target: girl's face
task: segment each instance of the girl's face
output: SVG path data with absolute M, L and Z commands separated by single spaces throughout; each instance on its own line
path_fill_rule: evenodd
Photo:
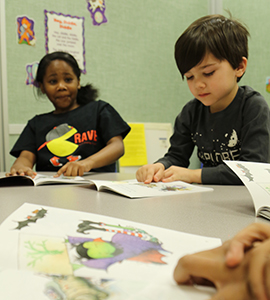
M 54 106 L 55 108 L 54 114 L 64 113 L 72 110 L 78 107 L 77 98 L 78 89 L 80 88 L 80 82 L 74 72 L 72 68 L 69 64 L 62 60 L 53 60 L 47 68 L 44 76 L 43 81 L 40 86 L 42 93 L 45 93 Z
M 194 97 L 204 104 L 205 106 L 209 106 L 211 113 L 219 112 L 226 108 L 233 100 L 238 90 L 237 78 L 242 76 L 244 73 L 246 68 L 247 62 L 246 58 L 243 57 L 242 61 L 237 69 L 233 69 L 229 62 L 226 60 L 221 61 L 210 53 L 207 53 L 201 63 L 200 63 L 187 72 L 185 74 L 189 88 Z

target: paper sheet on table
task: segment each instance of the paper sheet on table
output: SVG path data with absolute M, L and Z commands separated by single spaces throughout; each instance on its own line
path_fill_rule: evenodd
M 1 284 L 0 299 L 17 300 L 19 295 L 20 300 L 39 299 L 46 299 L 50 293 L 55 297 L 61 293 L 67 297 L 68 292 L 75 289 L 78 294 L 95 292 L 102 299 L 138 299 L 142 300 L 167 299 L 208 299 L 213 290 L 201 291 L 197 289 L 177 286 L 173 280 L 172 276 L 175 265 L 180 257 L 187 254 L 212 248 L 220 245 L 221 241 L 217 239 L 194 235 L 115 218 L 94 214 L 25 203 L 2 223 L 0 227 L 0 237 L 3 242 L 0 249 L 0 280 Z M 116 248 L 112 255 L 105 258 L 95 258 L 89 259 L 81 252 L 80 247 L 85 247 L 88 254 L 89 246 L 93 242 L 101 244 L 105 243 Z M 36 297 L 32 298 L 28 295 L 35 293 Z

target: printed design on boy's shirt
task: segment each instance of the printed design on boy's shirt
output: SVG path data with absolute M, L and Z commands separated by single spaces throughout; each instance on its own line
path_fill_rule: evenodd
M 215 166 L 219 164 L 224 160 L 237 160 L 240 155 L 241 147 L 236 130 L 232 129 L 230 133 L 226 133 L 219 139 L 215 139 L 213 138 L 212 142 L 213 148 L 212 146 L 213 151 L 205 151 L 205 140 L 202 133 L 197 133 L 191 136 L 194 143 L 198 146 L 198 156 L 203 163 L 207 165 Z M 213 136 L 213 129 L 211 129 L 211 136 Z
M 47 133 L 46 138 L 46 142 L 41 145 L 38 149 L 39 151 L 46 146 L 49 151 L 54 155 L 50 160 L 51 164 L 56 167 L 62 166 L 64 163 L 60 162 L 60 158 L 64 158 L 68 161 L 77 161 L 81 159 L 81 155 L 73 155 L 81 144 L 97 144 L 97 135 L 96 130 L 90 130 L 86 132 L 80 133 L 77 132 L 77 129 L 65 123 L 54 128 Z

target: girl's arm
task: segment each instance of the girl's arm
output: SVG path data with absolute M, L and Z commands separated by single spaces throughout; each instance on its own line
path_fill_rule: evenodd
M 36 161 L 36 155 L 29 151 L 25 150 L 21 152 L 19 157 L 16 160 L 12 166 L 9 173 L 6 173 L 6 176 L 17 176 L 15 175 L 29 176 L 33 178 L 36 176 L 36 172 L 32 171 L 34 170 L 32 169 Z
M 62 168 L 57 171 L 56 178 L 62 174 L 66 176 L 82 176 L 86 172 L 91 171 L 89 170 L 102 167 L 114 163 L 118 159 L 124 154 L 124 146 L 122 136 L 115 136 L 108 141 L 106 146 L 98 152 L 81 161 L 69 162 L 62 167 Z

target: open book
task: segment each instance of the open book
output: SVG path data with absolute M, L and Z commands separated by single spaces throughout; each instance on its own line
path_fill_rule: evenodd
M 117 181 L 90 180 L 90 182 L 94 184 L 98 191 L 103 191 L 108 190 L 130 198 L 138 198 L 158 196 L 171 195 L 190 193 L 203 192 L 213 191 L 213 189 L 211 188 L 202 187 L 198 185 L 187 184 L 187 183 L 180 181 L 176 181 L 168 183 L 158 182 L 157 183 L 153 182 L 149 184 L 145 184 L 134 179 L 135 180 Z
M 111 191 L 130 198 L 137 198 L 158 196 L 202 192 L 213 191 L 213 189 L 200 186 L 200 185 L 187 184 L 187 183 L 181 181 L 177 181 L 168 183 L 159 182 L 157 183 L 153 182 L 149 184 L 140 183 L 135 178 L 134 180 L 118 181 L 98 180 L 88 179 L 85 177 L 75 176 L 77 177 L 68 177 L 62 176 L 55 178 L 52 176 L 38 174 L 34 179 L 24 176 L 5 177 L 0 179 L 0 187 L 7 186 L 17 186 L 30 185 L 34 186 L 50 184 L 59 184 L 63 183 L 72 184 L 80 184 L 95 185 L 98 191 Z
M 59 184 L 63 183 L 70 184 L 81 184 L 79 183 L 85 184 L 85 183 L 89 184 L 89 181 L 84 179 L 83 177 L 78 176 L 74 177 L 70 177 L 62 175 L 60 177 L 56 177 L 47 175 L 37 174 L 34 179 L 28 176 L 19 176 L 21 175 L 16 176 L 4 177 L 0 178 L 0 187 L 17 186 L 35 186 L 51 184 Z
M 270 220 L 270 163 L 264 163 L 241 161 L 224 161 L 238 176 L 242 181 L 245 185 L 249 191 L 253 200 L 256 216 L 260 216 Z

